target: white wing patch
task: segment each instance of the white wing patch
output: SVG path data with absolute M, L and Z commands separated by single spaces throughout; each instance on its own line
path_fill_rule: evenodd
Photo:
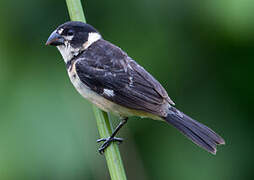
M 129 76 L 129 86 L 132 87 L 133 85 L 133 77 L 131 76 Z
M 103 92 L 103 94 L 108 95 L 106 96 L 113 97 L 114 95 L 114 91 L 109 89 L 104 89 Z

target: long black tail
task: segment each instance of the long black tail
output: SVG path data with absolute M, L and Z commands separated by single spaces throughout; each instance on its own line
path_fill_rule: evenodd
M 180 131 L 187 137 L 194 142 L 194 143 L 203 148 L 209 152 L 213 154 L 216 154 L 216 145 L 225 144 L 225 141 L 217 134 L 212 130 L 206 126 L 194 120 L 180 111 L 173 107 L 169 107 L 169 112 L 165 120 L 176 128 Z

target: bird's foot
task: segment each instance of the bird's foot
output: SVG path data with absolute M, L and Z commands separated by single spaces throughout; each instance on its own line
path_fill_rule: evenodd
M 110 137 L 106 138 L 102 138 L 97 140 L 98 144 L 100 142 L 104 142 L 100 147 L 98 151 L 99 151 L 100 154 L 103 154 L 106 148 L 113 142 L 118 142 L 119 144 L 124 141 L 123 140 L 122 138 L 113 137 Z

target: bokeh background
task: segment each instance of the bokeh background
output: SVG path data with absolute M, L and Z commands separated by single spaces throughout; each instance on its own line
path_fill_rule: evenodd
M 253 137 L 253 108 L 254 98 L 253 94 L 254 40 L 254 0 L 216 0 L 210 1 L 196 0 L 192 1 L 162 0 L 153 1 L 149 0 L 107 1 L 86 0 L 83 4 L 87 21 L 98 29 L 105 38 L 119 46 L 157 78 L 167 90 L 171 98 L 176 102 L 179 109 L 215 130 L 226 140 L 226 146 L 219 147 L 217 155 L 213 156 L 193 144 L 176 130 L 165 123 L 146 119 L 132 118 L 119 135 L 127 139 L 120 147 L 128 179 L 152 180 L 156 179 L 199 180 L 246 180 L 254 178 L 253 153 L 254 144 Z M 32 1 L 21 0 L 17 1 L 0 1 L 0 179 L 7 180 L 59 180 L 85 180 L 110 179 L 104 157 L 98 154 L 96 140 L 99 136 L 91 105 L 76 92 L 69 80 L 60 53 L 53 47 L 48 47 L 44 45 L 50 33 L 59 25 L 69 19 L 65 1 L 40 0 Z

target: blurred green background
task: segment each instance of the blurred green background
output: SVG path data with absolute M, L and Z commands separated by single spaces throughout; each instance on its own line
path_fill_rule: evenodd
M 253 94 L 254 38 L 254 0 L 209 1 L 197 0 L 192 1 L 162 0 L 153 1 L 149 0 L 107 1 L 85 0 L 84 5 L 87 21 L 99 30 L 104 38 L 119 46 L 157 78 L 167 90 L 171 98 L 177 103 L 177 107 L 189 115 L 212 128 L 226 139 L 226 146 L 219 147 L 217 155 L 213 156 L 193 144 L 173 128 L 164 123 L 147 119 L 132 118 L 119 134 L 126 139 L 120 147 L 128 179 L 155 179 L 166 180 L 171 179 L 184 180 L 188 179 L 203 180 L 246 180 L 254 178 L 253 165 L 254 160 L 252 150 L 254 146 L 253 135 L 253 108 L 254 98 Z M 96 140 L 99 136 L 90 104 L 79 95 L 69 81 L 62 58 L 56 48 L 44 46 L 50 33 L 59 25 L 69 20 L 65 1 L 40 0 L 32 1 L 18 0 L 20 1 L 0 1 L 0 129 L 0 180 L 37 180 L 42 179 L 53 180 L 110 179 L 104 157 L 98 154 Z

